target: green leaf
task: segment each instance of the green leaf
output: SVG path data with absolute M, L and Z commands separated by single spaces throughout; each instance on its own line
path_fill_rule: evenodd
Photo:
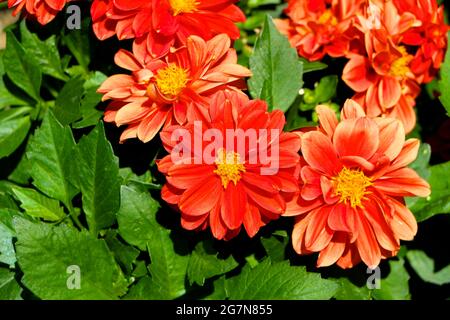
M 31 139 L 28 146 L 27 156 L 30 161 L 31 167 L 31 175 L 33 179 L 33 184 L 42 192 L 52 198 L 60 200 L 69 208 L 72 206 L 71 201 L 73 197 L 78 191 L 76 187 L 77 184 L 74 172 L 75 168 L 75 142 L 69 127 L 61 125 L 50 111 L 46 116 L 41 126 L 35 133 Z
M 290 266 L 288 261 L 275 263 L 271 263 L 270 259 L 266 259 L 252 270 L 248 264 L 243 269 L 240 275 L 234 277 L 229 279 L 228 287 L 230 292 L 230 299 L 261 300 L 272 300 L 276 299 L 291 300 L 324 300 L 329 299 L 335 295 L 339 287 L 335 281 L 322 279 L 319 274 L 307 272 L 305 267 L 296 267 Z
M 445 108 L 447 112 L 447 115 L 450 116 L 450 46 L 447 50 L 444 62 L 441 66 L 440 72 L 441 78 L 439 82 L 439 87 L 441 94 L 439 98 L 441 102 Z M 450 31 L 448 34 L 448 38 L 450 38 Z
M 118 160 L 114 155 L 112 148 L 105 135 L 103 124 L 101 121 L 93 131 L 88 135 L 83 137 L 77 145 L 78 155 L 79 184 L 82 194 L 82 202 L 84 211 L 85 211 L 90 230 L 95 233 L 104 228 L 111 226 L 115 221 L 115 215 L 120 206 L 120 189 L 121 179 L 119 175 L 119 167 Z
M 26 105 L 27 103 L 23 100 L 18 97 L 17 97 L 6 87 L 3 79 L 0 73 L 0 109 L 14 105 Z
M 138 191 L 132 188 L 125 186 L 121 186 L 121 202 L 120 209 L 117 214 L 117 218 L 119 226 L 119 233 L 124 240 L 133 245 L 138 247 L 142 251 L 146 250 L 147 242 L 151 240 L 154 230 L 157 226 L 155 215 L 159 208 L 159 203 L 152 198 L 149 193 Z
M 22 143 L 27 136 L 31 125 L 30 117 L 17 114 L 17 109 L 24 110 L 30 110 L 26 108 L 17 108 L 4 111 L 0 113 L 0 159 L 8 156 L 14 152 Z
M 253 98 L 266 100 L 269 106 L 286 112 L 298 95 L 303 84 L 302 77 L 302 64 L 298 58 L 296 50 L 291 47 L 288 40 L 277 30 L 270 16 L 266 16 L 266 19 L 263 30 L 256 44 L 254 52 L 250 59 L 250 67 L 253 73 L 253 77 L 248 82 L 250 92 Z
M 139 280 L 135 285 L 131 287 L 128 293 L 123 299 L 128 300 L 147 300 L 151 299 L 151 294 L 154 289 L 151 277 L 147 276 L 145 276 Z
M 28 158 L 26 157 L 26 153 L 23 153 L 18 163 L 12 172 L 9 174 L 8 179 L 12 182 L 22 185 L 28 185 L 31 177 L 30 172 L 30 164 Z
M 116 299 L 124 294 L 127 289 L 127 283 L 119 267 L 116 263 L 104 240 L 99 240 L 86 231 L 79 232 L 73 228 L 66 225 L 54 227 L 44 223 L 34 223 L 21 219 L 15 219 L 14 224 L 18 240 L 16 244 L 17 258 L 24 275 L 21 282 L 37 296 L 42 299 Z M 79 268 L 80 284 L 79 289 L 68 286 L 78 274 L 71 273 L 71 267 Z
M 328 101 L 335 96 L 338 82 L 338 77 L 335 75 L 329 75 L 322 78 L 315 89 L 316 102 L 319 103 L 326 102 Z
M 0 267 L 0 300 L 21 300 L 22 289 L 19 285 L 15 279 L 15 273 Z
M 83 87 L 84 83 L 84 80 L 80 78 L 72 78 L 66 83 L 60 92 L 55 102 L 54 115 L 62 125 L 68 125 L 77 120 L 81 119 L 81 114 L 80 107 L 82 96 L 84 91 Z
M 446 214 L 450 213 L 450 194 L 448 191 L 450 188 L 450 180 L 444 177 L 450 177 L 450 162 L 444 163 L 430 167 L 430 177 L 428 181 L 431 186 L 431 195 L 426 198 L 419 198 L 413 205 L 409 207 L 419 222 L 426 220 L 437 214 Z
M 429 164 L 431 156 L 431 147 L 429 144 L 425 143 L 421 143 L 416 160 L 412 163 L 411 162 L 410 167 L 416 171 L 422 178 L 427 179 L 428 179 L 430 175 Z
M 21 215 L 14 210 L 8 209 L 0 209 L 0 263 L 4 263 L 13 268 L 16 261 L 16 256 L 14 247 L 13 242 L 13 237 L 15 237 L 15 231 L 13 227 L 12 222 L 14 216 Z
M 408 282 L 409 282 L 410 277 L 407 271 L 404 266 L 404 261 L 405 260 L 401 259 L 397 261 L 393 260 L 389 261 L 390 271 L 389 275 L 385 279 L 381 279 L 380 288 L 372 290 L 372 296 L 377 300 L 410 300 L 409 286 Z
M 203 241 L 198 243 L 191 255 L 188 266 L 187 271 L 188 278 L 191 285 L 195 282 L 203 287 L 205 280 L 215 276 L 224 274 L 236 268 L 238 264 L 235 259 L 231 256 L 225 259 L 220 259 L 217 252 L 213 247 L 211 241 Z
M 62 220 L 65 216 L 64 212 L 60 205 L 59 201 L 49 198 L 41 194 L 33 189 L 26 188 L 14 187 L 13 192 L 17 198 L 21 203 L 21 207 L 28 215 L 32 217 L 41 218 L 48 221 L 57 221 Z
M 158 226 L 154 231 L 151 239 L 148 243 L 148 248 L 151 260 L 149 268 L 151 276 L 151 284 L 152 290 L 149 294 L 149 299 L 161 299 L 165 300 L 178 298 L 186 292 L 185 285 L 186 275 L 189 258 L 187 251 L 186 244 L 184 239 L 173 234 L 168 230 Z M 177 246 L 176 250 L 174 246 Z
M 177 298 L 183 295 L 186 291 L 185 287 L 186 273 L 189 260 L 189 255 L 183 255 L 180 253 L 186 253 L 186 248 L 182 238 L 178 238 L 175 234 L 171 234 L 170 230 L 165 229 L 158 225 L 154 230 L 152 240 L 148 242 L 148 248 L 151 258 L 151 262 L 149 269 L 152 277 L 145 276 L 139 280 L 137 284 L 131 288 L 125 299 L 152 300 L 168 300 Z M 177 250 L 173 247 L 177 243 Z
M 90 62 L 90 50 L 89 33 L 85 32 L 89 27 L 90 19 L 84 19 L 82 23 L 82 28 L 79 30 L 70 30 L 64 35 L 63 40 L 65 44 L 73 55 L 79 64 L 86 70 L 88 70 L 88 66 Z
M 285 250 L 289 240 L 289 239 L 286 233 L 282 235 L 272 235 L 271 237 L 267 238 L 261 238 L 261 242 L 267 254 L 270 258 L 272 262 L 279 262 L 284 260 L 285 258 Z
M 21 38 L 23 47 L 27 53 L 27 57 L 36 65 L 40 66 L 41 70 L 45 74 L 61 80 L 67 80 L 67 77 L 62 69 L 61 60 L 56 44 L 56 37 L 52 36 L 43 42 L 34 34 L 29 31 L 26 26 L 26 20 L 23 20 L 20 25 Z
M 450 283 L 450 265 L 444 268 L 439 271 L 435 272 L 435 264 L 433 260 L 426 255 L 423 251 L 415 250 L 410 250 L 407 254 L 407 258 L 411 266 L 421 279 L 427 282 L 432 283 L 438 285 L 442 285 Z
M 133 270 L 132 268 L 140 252 L 135 248 L 131 246 L 123 244 L 122 242 L 117 239 L 116 235 L 116 231 L 108 230 L 105 239 L 109 248 L 112 252 L 119 263 L 127 272 L 129 275 Z
M 15 85 L 16 85 L 31 97 L 37 101 L 41 101 L 40 94 L 40 89 L 42 78 L 40 67 L 34 61 L 29 59 L 24 49 L 15 37 L 11 31 L 7 31 L 6 35 L 7 39 L 7 45 L 3 57 L 5 72 Z
M 83 84 L 84 94 L 80 106 L 81 118 L 79 121 L 73 124 L 73 128 L 83 128 L 91 126 L 96 125 L 103 114 L 103 111 L 95 108 L 101 101 L 102 95 L 96 92 L 101 84 L 105 81 L 107 77 L 102 73 L 97 71 L 90 74 L 87 81 Z
M 18 211 L 19 209 L 12 197 L 8 194 L 7 194 L 2 191 L 0 191 L 0 209 L 9 209 L 16 210 Z
M 162 186 L 153 182 L 153 178 L 149 170 L 142 175 L 138 176 L 131 170 L 133 169 L 126 167 L 128 168 L 120 168 L 119 173 L 122 179 L 122 184 L 132 187 L 136 189 L 144 191 L 153 190 L 160 190 Z
M 371 296 L 371 290 L 368 289 L 366 285 L 359 287 L 352 283 L 349 279 L 345 278 L 341 278 L 337 280 L 340 286 L 335 296 L 336 300 L 370 300 Z
M 327 68 L 328 66 L 324 63 L 317 61 L 311 62 L 306 59 L 300 57 L 300 61 L 302 62 L 303 66 L 303 74 L 316 71 L 319 71 Z
M 217 279 L 212 283 L 213 287 L 213 289 L 212 293 L 205 297 L 204 296 L 204 300 L 224 300 L 229 297 L 227 285 L 228 283 L 225 277 L 226 276 L 221 276 L 221 277 Z
M 248 2 L 247 4 L 249 8 L 256 8 L 264 5 L 277 4 L 278 4 L 282 1 L 280 0 L 248 0 Z

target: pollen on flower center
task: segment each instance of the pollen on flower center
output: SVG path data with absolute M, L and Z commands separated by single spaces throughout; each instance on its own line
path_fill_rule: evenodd
M 156 84 L 162 94 L 172 97 L 176 97 L 186 87 L 188 80 L 188 71 L 174 64 L 171 64 L 167 67 L 159 70 L 156 76 Z
M 404 78 L 410 71 L 409 65 L 412 60 L 413 60 L 413 56 L 409 55 L 407 52 L 405 47 L 401 46 L 400 48 L 399 46 L 399 51 L 401 52 L 402 56 L 394 61 L 391 65 L 389 72 L 392 76 L 398 76 Z
M 372 181 L 370 177 L 365 176 L 363 172 L 359 170 L 349 169 L 344 167 L 337 176 L 332 179 L 334 186 L 334 191 L 336 195 L 340 196 L 340 202 L 346 203 L 350 203 L 351 207 L 355 208 L 358 207 L 363 207 L 362 202 L 366 195 L 371 193 L 366 189 L 372 185 Z
M 169 2 L 173 12 L 174 17 L 175 16 L 181 13 L 191 13 L 197 11 L 197 7 L 199 4 L 199 2 L 195 0 L 169 0 Z
M 221 178 L 222 184 L 225 189 L 227 188 L 229 182 L 232 181 L 236 185 L 241 178 L 241 173 L 246 171 L 244 164 L 241 162 L 240 155 L 232 151 L 227 152 L 222 149 L 218 149 L 217 156 L 215 162 L 217 169 L 213 171 L 215 173 Z
M 323 12 L 323 14 L 319 17 L 318 22 L 320 24 L 331 24 L 332 26 L 336 26 L 338 23 L 337 19 L 334 15 L 332 11 L 329 9 L 328 9 Z

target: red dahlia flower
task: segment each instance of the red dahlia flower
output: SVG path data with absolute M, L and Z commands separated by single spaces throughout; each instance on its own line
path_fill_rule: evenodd
M 288 37 L 290 42 L 293 47 L 297 48 L 299 55 L 312 61 L 316 61 L 322 59 L 327 54 L 333 57 L 342 57 L 350 50 L 350 37 L 346 34 L 351 28 L 355 15 L 361 8 L 363 0 L 306 0 L 302 1 L 294 0 L 290 0 L 285 12 L 290 19 L 278 20 L 276 22 L 279 30 Z
M 414 128 L 416 121 L 416 116 L 413 108 L 415 105 L 415 99 L 421 91 L 415 75 L 411 70 L 411 64 L 414 58 L 407 50 L 404 46 L 394 44 L 390 37 L 387 37 L 385 33 L 377 31 L 367 33 L 366 40 L 366 55 L 354 54 L 349 54 L 349 61 L 344 68 L 342 78 L 350 88 L 357 93 L 353 98 L 361 104 L 366 111 L 368 116 L 373 117 L 384 115 L 398 118 L 403 122 L 406 132 L 409 133 Z
M 400 247 L 400 240 L 412 240 L 417 231 L 417 224 L 413 215 L 404 204 L 404 197 L 413 196 L 427 197 L 430 193 L 430 187 L 426 181 L 419 177 L 415 171 L 407 167 L 417 156 L 420 141 L 416 139 L 405 140 L 405 133 L 401 122 L 392 118 L 367 118 L 361 106 L 349 99 L 341 112 L 341 122 L 338 122 L 335 112 L 325 106 L 317 107 L 321 126 L 315 131 L 310 131 L 301 135 L 302 168 L 299 177 L 301 191 L 294 196 L 287 215 L 298 215 L 292 237 L 293 247 L 300 255 L 320 251 L 317 266 L 328 266 L 336 263 L 343 268 L 350 268 L 362 260 L 368 267 L 375 268 L 382 258 L 395 256 Z
M 66 4 L 73 0 L 8 0 L 8 8 L 16 7 L 12 15 L 18 14 L 24 7 L 28 14 L 29 14 L 35 17 L 40 24 L 44 25 L 48 23 L 54 19 L 57 13 L 63 9 Z
M 444 5 L 438 6 L 436 0 L 394 0 L 394 3 L 400 13 L 408 13 L 413 15 L 420 22 L 419 26 L 408 29 L 402 36 L 402 43 L 411 46 L 418 48 L 411 63 L 411 71 L 416 74 L 416 79 L 421 83 L 426 83 L 431 81 L 437 73 L 444 58 L 448 42 L 447 33 L 450 29 L 444 22 Z
M 162 191 L 162 199 L 177 207 L 181 213 L 181 223 L 184 228 L 190 230 L 203 230 L 209 226 L 214 237 L 218 239 L 229 239 L 237 235 L 243 225 L 250 238 L 254 236 L 268 221 L 276 219 L 285 212 L 286 207 L 283 192 L 295 192 L 299 189 L 294 173 L 299 161 L 300 138 L 296 133 L 282 133 L 285 122 L 284 113 L 278 110 L 268 113 L 266 103 L 262 101 L 250 101 L 247 97 L 236 92 L 225 91 L 217 93 L 211 101 L 208 113 L 208 121 L 203 122 L 200 129 L 196 132 L 196 125 L 192 124 L 185 127 L 169 127 L 160 133 L 166 149 L 170 154 L 158 162 L 158 167 L 168 180 Z M 188 135 L 179 135 L 187 148 L 182 158 L 177 160 L 179 150 L 176 146 L 179 140 L 172 141 L 173 134 L 179 129 L 186 130 Z M 211 148 L 210 142 L 213 135 L 215 148 Z M 243 144 L 235 141 L 247 136 Z M 267 158 L 259 155 L 266 153 Z M 199 141 L 195 142 L 196 136 Z
M 234 90 L 246 87 L 242 78 L 252 75 L 248 69 L 237 64 L 237 56 L 235 50 L 230 47 L 230 40 L 227 35 L 221 34 L 206 42 L 197 36 L 191 36 L 186 42 L 186 46 L 168 54 L 164 59 L 152 60 L 146 53 L 135 48 L 134 53 L 122 50 L 117 53 L 115 59 L 116 64 L 128 70 L 132 71 L 132 75 L 121 74 L 110 76 L 97 91 L 104 94 L 103 100 L 113 99 L 105 113 L 105 121 L 128 126 L 121 136 L 121 141 L 136 137 L 145 142 L 151 141 L 164 124 L 183 124 L 187 121 L 191 122 L 197 119 L 204 119 L 208 111 L 209 104 L 212 94 L 225 89 Z
M 137 38 L 136 43 L 147 47 L 154 57 L 160 57 L 166 54 L 172 46 L 178 46 L 186 44 L 186 39 L 191 35 L 196 35 L 206 40 L 210 39 L 218 34 L 225 33 L 232 39 L 237 39 L 240 35 L 239 29 L 233 23 L 245 21 L 245 17 L 241 10 L 234 4 L 238 0 L 94 0 L 91 10 L 94 31 L 98 38 L 103 40 L 116 34 L 119 39 Z

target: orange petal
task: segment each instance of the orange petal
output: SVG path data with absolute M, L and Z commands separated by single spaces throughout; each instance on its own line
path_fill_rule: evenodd
M 340 162 L 334 147 L 329 137 L 320 132 L 313 131 L 305 133 L 302 137 L 302 153 L 304 158 L 309 165 L 315 169 L 319 170 L 323 173 L 328 174 L 333 176 L 339 172 L 341 168 Z
M 358 239 L 357 237 L 356 244 L 357 248 L 362 260 L 366 265 L 372 269 L 373 269 L 379 265 L 381 258 L 381 253 L 379 245 L 376 239 L 373 231 L 370 225 L 364 216 L 360 213 L 361 214 L 356 215 L 356 219 L 357 227 L 359 230 Z
M 341 257 L 345 250 L 347 244 L 347 240 L 345 234 L 341 232 L 336 232 L 332 239 L 326 248 L 324 248 L 320 253 L 317 262 L 317 267 L 324 267 L 329 266 L 333 264 Z
M 185 164 L 182 163 L 173 165 L 168 171 L 167 175 L 167 181 L 172 185 L 178 188 L 183 189 L 187 189 L 193 186 L 198 184 L 201 180 L 215 176 L 213 166 L 209 165 L 199 164 Z
M 242 183 L 237 183 L 235 186 L 234 183 L 230 182 L 225 190 L 222 208 L 221 212 L 221 216 L 226 226 L 230 229 L 236 229 L 242 225 L 243 221 L 247 208 L 247 197 L 244 189 Z
M 377 118 L 376 121 L 380 129 L 379 137 L 380 139 L 380 144 L 378 149 L 378 153 L 386 155 L 390 160 L 394 160 L 400 153 L 402 149 L 405 142 L 405 131 L 402 123 L 398 120 L 391 118 Z
M 337 127 L 333 139 L 334 146 L 341 157 L 346 156 L 358 156 L 369 160 L 374 155 L 379 146 L 379 129 L 375 122 L 368 118 L 355 118 L 341 121 Z
M 414 216 L 411 212 L 405 205 L 400 203 L 393 199 L 389 202 L 394 209 L 394 215 L 390 221 L 390 225 L 394 233 L 399 239 L 404 240 L 412 240 L 417 233 L 418 225 L 417 227 L 417 222 Z
M 309 214 L 296 219 L 296 222 L 293 229 L 292 236 L 292 245 L 295 251 L 299 254 L 308 254 L 312 252 L 308 250 L 307 251 L 305 244 L 305 233 L 311 219 L 312 215 L 310 214 Z
M 379 81 L 378 92 L 378 97 L 381 107 L 385 109 L 388 109 L 394 106 L 399 102 L 401 95 L 401 86 L 398 80 L 394 78 L 390 77 L 384 77 Z
M 261 220 L 261 216 L 258 209 L 254 206 L 248 203 L 248 207 L 244 216 L 243 221 L 244 226 L 247 233 L 251 238 L 255 236 L 259 230 L 263 223 Z
M 305 245 L 308 250 L 316 252 L 321 250 L 325 248 L 328 244 L 332 238 L 334 233 L 327 225 L 328 216 L 333 206 L 325 206 L 318 209 L 311 213 L 311 219 L 308 224 L 305 236 Z
M 140 124 L 138 128 L 138 138 L 145 143 L 148 142 L 154 138 L 164 124 L 168 116 L 168 112 L 158 110 L 153 112 L 143 119 Z
M 400 153 L 397 157 L 392 163 L 390 170 L 393 170 L 404 167 L 408 165 L 414 161 L 417 157 L 420 145 L 420 141 L 418 139 L 412 138 L 413 139 L 408 139 L 405 143 Z
M 417 174 L 413 169 L 407 168 L 403 168 L 390 172 L 384 176 L 374 182 L 374 186 L 375 186 L 377 190 L 381 191 L 393 196 L 413 196 L 426 197 L 430 195 L 430 185 Z
M 221 193 L 223 189 L 219 178 L 208 178 L 203 181 L 196 186 L 190 188 L 185 191 L 182 195 L 179 202 L 179 207 L 182 212 L 188 215 L 199 216 L 204 214 L 210 211 L 216 204 L 219 199 Z
M 341 120 L 352 119 L 356 118 L 365 117 L 366 115 L 363 108 L 362 107 L 359 103 L 352 99 L 347 99 L 341 111 Z
M 335 129 L 338 124 L 338 120 L 334 111 L 329 107 L 325 105 L 320 105 L 316 107 L 316 111 L 318 115 L 319 120 L 321 129 L 323 129 L 326 134 L 327 135 L 331 138 L 333 136 Z
M 211 231 L 213 235 L 216 239 L 222 240 L 226 235 L 228 230 L 226 226 L 221 217 L 221 208 L 223 204 L 223 194 L 221 191 L 220 197 L 218 201 L 211 211 L 210 210 L 209 220 Z
M 136 59 L 132 53 L 126 50 L 122 49 L 120 49 L 116 54 L 114 58 L 115 63 L 120 67 L 131 71 L 137 71 L 143 68 L 142 64 Z

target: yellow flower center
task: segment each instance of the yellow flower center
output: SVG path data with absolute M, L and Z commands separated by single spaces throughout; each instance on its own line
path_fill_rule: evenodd
M 335 26 L 338 24 L 338 20 L 337 19 L 333 14 L 333 12 L 329 9 L 328 9 L 323 12 L 323 14 L 319 17 L 318 22 L 320 24 L 332 24 L 330 25 Z
M 241 178 L 241 173 L 246 171 L 245 167 L 242 163 L 239 154 L 232 151 L 227 152 L 222 149 L 218 149 L 217 156 L 215 162 L 217 169 L 213 171 L 215 173 L 221 178 L 222 184 L 225 189 L 227 188 L 229 182 L 232 181 L 236 185 Z
M 367 188 L 372 185 L 372 181 L 370 177 L 365 176 L 363 172 L 358 169 L 357 170 L 351 169 L 344 167 L 337 176 L 332 179 L 334 186 L 334 191 L 336 195 L 340 196 L 340 201 L 346 204 L 349 202 L 352 208 L 360 207 L 363 208 L 362 202 L 367 194 L 370 194 L 370 191 L 367 191 Z
M 413 60 L 413 56 L 408 54 L 405 47 L 401 46 L 397 49 L 401 52 L 402 56 L 394 61 L 391 65 L 389 72 L 390 75 L 394 76 L 398 76 L 404 78 L 410 71 L 409 65 L 412 60 Z
M 170 5 L 173 11 L 173 15 L 175 16 L 181 13 L 191 13 L 197 11 L 197 7 L 199 4 L 199 2 L 195 0 L 169 0 Z
M 171 64 L 167 67 L 159 70 L 156 76 L 156 84 L 162 94 L 172 97 L 178 96 L 182 90 L 186 87 L 188 80 L 188 71 L 174 64 Z

